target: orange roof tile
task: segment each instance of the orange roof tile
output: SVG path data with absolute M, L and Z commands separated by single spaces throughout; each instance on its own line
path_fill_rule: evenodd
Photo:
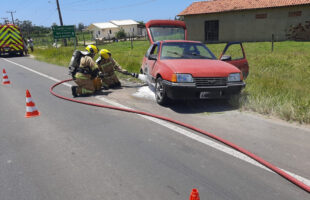
M 210 0 L 208 1 L 194 2 L 179 14 L 179 16 L 190 15 L 202 14 L 211 13 L 223 12 L 241 10 L 257 9 L 264 8 L 280 7 L 289 6 L 303 5 L 306 4 L 310 5 L 310 0 Z

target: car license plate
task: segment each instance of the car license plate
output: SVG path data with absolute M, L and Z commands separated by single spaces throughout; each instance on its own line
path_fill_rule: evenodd
M 203 99 L 208 98 L 210 96 L 211 92 L 210 92 L 204 91 L 206 92 L 200 92 L 200 98 Z

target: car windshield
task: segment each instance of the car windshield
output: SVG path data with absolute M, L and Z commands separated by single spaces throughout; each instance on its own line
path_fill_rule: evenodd
M 185 31 L 183 27 L 182 27 L 163 26 L 159 27 L 150 27 L 150 31 L 152 36 L 152 38 L 154 42 L 164 40 L 184 40 L 185 38 Z
M 216 59 L 216 58 L 213 54 L 204 44 L 200 43 L 180 42 L 170 42 L 168 43 L 164 43 L 162 46 L 161 55 L 161 59 Z

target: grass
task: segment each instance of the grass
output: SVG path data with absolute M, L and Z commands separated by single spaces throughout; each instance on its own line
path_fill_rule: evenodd
M 288 121 L 296 121 L 308 124 L 310 123 L 310 42 L 279 42 L 275 43 L 274 50 L 275 51 L 271 52 L 271 42 L 251 43 L 244 43 L 243 45 L 245 49 L 250 68 L 250 73 L 246 81 L 247 85 L 240 100 L 241 109 L 246 110 L 252 110 L 259 113 L 267 115 L 272 115 Z M 222 44 L 220 45 L 208 45 L 212 51 L 217 53 L 218 56 L 225 45 Z
M 247 85 L 240 98 L 232 104 L 238 104 L 241 110 L 251 110 L 262 114 L 275 116 L 288 121 L 296 121 L 300 123 L 310 124 L 310 42 L 293 42 L 289 41 L 285 42 L 276 42 L 274 46 L 274 51 L 271 52 L 271 42 L 243 43 L 250 68 L 250 73 L 246 81 Z M 132 50 L 129 40 L 126 42 L 113 43 L 98 47 L 101 49 L 104 48 L 111 50 L 113 56 L 121 66 L 132 72 L 139 72 L 143 57 L 149 46 L 149 41 L 134 41 Z M 73 47 L 63 47 L 57 49 L 53 48 L 49 48 L 42 50 L 38 50 L 33 53 L 37 59 L 63 66 L 68 66 L 73 51 Z M 218 57 L 226 44 L 208 44 L 208 46 L 217 57 Z M 82 50 L 83 46 L 78 48 Z

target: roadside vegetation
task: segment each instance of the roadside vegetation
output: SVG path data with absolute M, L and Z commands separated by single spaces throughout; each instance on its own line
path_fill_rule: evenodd
M 238 102 L 232 103 L 238 105 L 241 110 L 251 110 L 266 115 L 275 116 L 288 121 L 295 121 L 301 123 L 310 124 L 310 42 L 295 42 L 289 41 L 285 42 L 276 42 L 274 45 L 274 51 L 271 52 L 271 42 L 243 43 L 250 68 L 250 72 L 246 82 L 247 85 Z M 103 46 L 97 46 L 101 49 L 104 48 L 109 49 L 112 53 L 114 58 L 126 69 L 133 72 L 139 72 L 143 57 L 149 46 L 149 41 L 134 41 L 132 50 L 130 41 L 107 44 Z M 73 51 L 73 47 L 66 47 L 56 48 L 51 47 L 42 49 L 37 48 L 33 54 L 37 59 L 63 66 L 68 66 Z M 218 57 L 226 44 L 207 44 L 214 54 Z M 85 48 L 79 46 L 78 49 L 82 50 Z

